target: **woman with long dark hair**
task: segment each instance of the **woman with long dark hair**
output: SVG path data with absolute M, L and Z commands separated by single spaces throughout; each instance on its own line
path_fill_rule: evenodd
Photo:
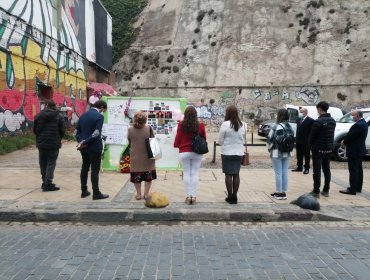
M 284 136 L 285 133 L 289 133 L 295 135 L 288 121 L 289 117 L 287 109 L 279 109 L 277 113 L 277 117 L 276 124 L 272 128 L 269 133 L 267 141 L 268 145 L 268 150 L 270 153 L 270 157 L 272 161 L 275 174 L 276 191 L 270 196 L 278 200 L 286 200 L 287 198 L 286 193 L 288 189 L 288 169 L 291 155 L 290 152 L 280 152 L 277 139 Z
M 192 152 L 191 146 L 192 140 L 195 135 L 199 133 L 199 135 L 206 139 L 206 135 L 205 128 L 204 124 L 198 121 L 197 112 L 195 108 L 191 106 L 188 106 L 185 111 L 183 120 L 179 123 L 177 128 L 177 132 L 174 143 L 174 147 L 179 148 L 180 156 L 180 160 L 183 166 L 183 179 L 185 187 L 186 195 L 185 204 L 195 204 L 196 202 L 197 193 L 199 181 L 199 171 L 202 159 L 202 155 Z
M 247 127 L 245 123 L 241 121 L 238 111 L 235 105 L 231 105 L 226 108 L 225 120 L 220 128 L 219 137 L 218 141 L 221 147 L 222 170 L 225 175 L 225 181 L 227 192 L 227 196 L 224 200 L 230 204 L 237 204 L 237 194 L 240 183 L 240 177 L 239 175 L 244 153 L 244 146 Z
M 136 189 L 136 195 L 135 197 L 138 201 L 142 198 L 146 199 L 148 196 L 150 188 L 152 184 L 152 180 L 156 179 L 157 177 L 155 166 L 155 160 L 151 159 L 148 159 L 146 146 L 145 139 L 150 138 L 150 134 L 154 135 L 150 126 L 146 125 L 147 119 L 147 114 L 141 111 L 135 113 L 133 120 L 133 126 L 128 129 L 128 138 L 130 145 L 130 180 L 134 185 Z M 142 197 L 141 184 L 144 180 L 145 184 L 144 189 L 144 194 Z

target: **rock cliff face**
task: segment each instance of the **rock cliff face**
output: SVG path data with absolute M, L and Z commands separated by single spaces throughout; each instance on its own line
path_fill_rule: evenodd
M 348 110 L 353 107 L 362 106 L 370 106 L 370 1 L 324 0 L 313 1 L 293 0 L 151 0 L 135 24 L 138 31 L 137 40 L 114 67 L 117 75 L 118 92 L 146 96 L 186 97 L 189 103 L 197 107 L 200 115 L 206 123 L 217 126 L 223 121 L 225 107 L 232 102 L 238 106 L 245 120 L 259 120 L 270 117 L 276 109 L 287 103 L 303 105 L 313 105 L 322 100 L 327 100 L 332 105 Z

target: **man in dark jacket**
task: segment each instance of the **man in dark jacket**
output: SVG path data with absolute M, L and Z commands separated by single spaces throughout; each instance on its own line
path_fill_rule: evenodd
M 93 200 L 108 198 L 110 196 L 101 193 L 99 189 L 99 175 L 101 164 L 101 158 L 103 146 L 101 135 L 104 118 L 101 112 L 103 112 L 107 109 L 107 105 L 105 101 L 99 100 L 92 105 L 91 109 L 83 114 L 79 120 L 76 129 L 76 139 L 78 142 L 78 148 L 80 151 L 82 158 L 82 166 L 80 175 L 81 185 L 81 198 L 88 197 L 90 193 L 87 188 L 88 173 L 91 165 L 91 180 L 93 192 Z
M 346 147 L 346 152 L 348 159 L 348 167 L 350 175 L 349 177 L 350 187 L 345 190 L 340 190 L 340 193 L 352 195 L 356 195 L 356 192 L 361 192 L 363 183 L 363 172 L 362 161 L 363 157 L 366 153 L 366 148 L 365 143 L 368 132 L 368 126 L 366 122 L 363 118 L 363 113 L 358 110 L 351 111 L 355 124 L 352 126 L 342 142 L 341 145 Z
M 330 164 L 330 157 L 332 153 L 333 147 L 334 135 L 336 124 L 335 120 L 327 112 L 329 105 L 326 101 L 320 101 L 316 106 L 319 117 L 313 123 L 309 137 L 308 144 L 312 152 L 313 172 L 313 176 L 314 186 L 313 190 L 310 194 L 318 198 L 320 197 L 321 173 L 321 167 L 324 174 L 325 180 L 323 189 L 321 193 L 324 196 L 328 197 L 329 193 L 331 177 Z
M 310 167 L 310 150 L 308 146 L 308 139 L 311 129 L 312 125 L 314 121 L 311 117 L 307 116 L 308 112 L 307 108 L 301 107 L 300 111 L 304 116 L 297 121 L 296 143 L 297 163 L 297 168 L 292 170 L 294 172 L 299 172 L 303 171 L 303 174 L 308 174 Z M 304 172 L 303 169 L 303 157 L 305 161 L 304 164 Z
M 53 100 L 46 100 L 44 109 L 35 117 L 33 131 L 36 136 L 36 144 L 39 151 L 39 162 L 42 179 L 42 189 L 44 192 L 51 191 L 56 191 L 60 189 L 52 183 L 54 176 L 54 172 L 56 167 L 56 163 L 61 145 L 61 140 L 65 133 L 65 125 L 63 119 L 60 115 Z

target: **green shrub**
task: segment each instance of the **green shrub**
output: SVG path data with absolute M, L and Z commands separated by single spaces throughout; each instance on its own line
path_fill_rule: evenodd
M 147 4 L 147 0 L 101 0 L 104 6 L 112 17 L 112 35 L 113 45 L 112 47 L 113 63 L 117 62 L 121 58 L 123 54 L 123 50 L 129 48 L 131 44 L 134 40 L 136 35 L 134 30 L 131 25 L 133 19 L 138 16 Z
M 63 139 L 69 141 L 76 141 L 75 136 L 74 138 L 73 132 L 67 131 L 66 132 L 63 138 Z
M 19 149 L 33 145 L 35 145 L 35 138 L 34 134 L 30 131 L 26 131 L 28 132 L 24 132 L 15 134 L 8 134 L 4 133 L 0 135 L 0 154 L 4 154 L 12 152 Z
M 25 132 L 20 132 L 15 134 L 5 133 L 0 134 L 0 155 L 1 155 L 15 151 L 26 147 L 31 146 L 36 144 L 36 138 L 32 131 L 27 131 Z M 76 141 L 73 135 L 73 131 L 69 131 L 67 130 L 63 139 L 69 141 Z

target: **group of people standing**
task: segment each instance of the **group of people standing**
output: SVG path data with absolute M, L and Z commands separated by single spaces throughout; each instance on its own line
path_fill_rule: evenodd
M 330 167 L 330 158 L 333 148 L 333 141 L 336 122 L 328 112 L 329 104 L 322 100 L 316 106 L 319 117 L 315 121 L 307 115 L 307 108 L 301 108 L 302 118 L 297 121 L 296 147 L 297 153 L 297 168 L 291 171 L 309 173 L 311 152 L 313 168 L 313 196 L 320 197 L 321 175 L 321 168 L 325 178 L 321 195 L 329 196 L 331 176 Z M 92 104 L 91 108 L 80 117 L 76 128 L 75 135 L 82 158 L 82 165 L 80 173 L 81 191 L 81 199 L 90 195 L 87 185 L 88 173 L 91 167 L 92 198 L 96 200 L 110 197 L 100 192 L 99 185 L 99 174 L 101 166 L 101 156 L 103 148 L 101 136 L 104 119 L 102 112 L 106 111 L 107 105 L 105 101 L 100 100 Z M 227 194 L 225 201 L 230 204 L 237 204 L 240 181 L 239 174 L 243 159 L 246 140 L 247 124 L 241 121 L 236 105 L 231 105 L 226 108 L 225 118 L 220 128 L 218 141 L 221 147 L 222 170 L 225 175 L 225 182 Z M 45 107 L 35 119 L 33 130 L 36 135 L 43 191 L 56 191 L 60 189 L 52 183 L 57 159 L 61 145 L 61 140 L 65 133 L 65 126 L 53 100 L 45 101 Z M 199 122 L 196 109 L 190 105 L 185 110 L 183 120 L 179 122 L 173 146 L 179 149 L 179 155 L 183 168 L 183 181 L 186 195 L 185 203 L 191 205 L 196 204 L 199 181 L 199 172 L 203 156 L 192 151 L 192 139 L 197 134 L 206 139 L 206 133 L 204 124 Z M 128 132 L 128 139 L 130 146 L 130 181 L 134 184 L 136 191 L 135 199 L 147 199 L 153 180 L 157 178 L 155 160 L 147 158 L 145 139 L 154 137 L 153 129 L 147 124 L 147 116 L 145 112 L 137 111 L 133 118 L 133 123 Z M 289 117 L 286 109 L 280 109 L 277 113 L 277 119 L 268 136 L 268 149 L 274 170 L 276 190 L 271 195 L 274 199 L 283 200 L 287 199 L 288 183 L 288 170 L 292 151 L 281 151 L 277 139 L 287 133 L 294 133 L 288 121 Z M 365 144 L 368 128 L 361 111 L 357 110 L 352 112 L 355 123 L 341 144 L 347 147 L 348 164 L 350 175 L 350 188 L 339 192 L 346 194 L 354 194 L 361 191 L 363 182 L 362 157 L 365 153 Z M 144 181 L 144 192 L 140 189 Z
M 104 119 L 102 113 L 107 109 L 107 105 L 105 101 L 99 100 L 92 105 L 89 111 L 85 112 L 80 118 L 76 127 L 75 136 L 78 142 L 77 149 L 80 151 L 82 159 L 82 165 L 80 173 L 81 191 L 81 198 L 87 197 L 91 194 L 88 190 L 87 184 L 89 171 L 91 167 L 91 179 L 93 194 L 93 200 L 104 199 L 110 196 L 100 192 L 99 185 L 99 175 L 101 164 L 101 158 L 103 147 L 101 135 Z M 44 103 L 44 108 L 35 118 L 33 129 L 36 136 L 36 145 L 39 151 L 39 163 L 42 180 L 41 188 L 44 192 L 57 191 L 60 189 L 53 182 L 55 168 L 60 149 L 62 145 L 62 139 L 65 133 L 65 123 L 53 100 L 46 100 Z
M 303 172 L 303 174 L 309 174 L 310 164 L 310 159 L 312 154 L 313 178 L 313 189 L 309 194 L 320 199 L 320 195 L 327 197 L 329 196 L 331 178 L 330 161 L 334 146 L 333 145 L 336 122 L 328 112 L 329 105 L 326 101 L 322 101 L 315 105 L 319 116 L 315 121 L 307 115 L 308 111 L 303 107 L 299 109 L 303 117 L 297 120 L 296 144 L 297 166 L 292 172 Z M 363 183 L 363 174 L 362 159 L 366 152 L 365 143 L 368 131 L 368 126 L 363 118 L 361 110 L 353 110 L 351 114 L 355 123 L 350 129 L 341 144 L 346 147 L 346 152 L 348 159 L 348 166 L 350 177 L 350 187 L 345 190 L 338 191 L 344 194 L 356 195 L 356 192 L 361 192 Z M 268 136 L 268 141 L 269 149 L 275 172 L 276 191 L 270 195 L 278 200 L 287 199 L 286 193 L 288 189 L 288 170 L 291 152 L 284 153 L 280 152 L 275 140 L 281 133 L 291 132 L 292 128 L 288 122 L 289 117 L 286 109 L 279 109 L 277 115 L 277 120 L 276 124 L 271 130 Z M 320 193 L 321 183 L 321 169 L 324 175 L 324 184 Z
M 313 176 L 313 190 L 309 193 L 318 198 L 320 197 L 321 175 L 321 168 L 325 176 L 324 186 L 321 192 L 322 195 L 329 196 L 330 183 L 331 179 L 330 164 L 330 159 L 333 149 L 334 133 L 336 125 L 336 121 L 327 112 L 329 108 L 329 104 L 324 101 L 320 101 L 316 106 L 319 117 L 315 120 L 309 117 L 306 107 L 300 108 L 303 117 L 297 120 L 296 144 L 297 162 L 297 168 L 292 170 L 295 172 L 303 172 L 303 174 L 309 174 L 310 164 L 310 156 L 312 152 Z M 276 192 L 270 195 L 278 200 L 287 199 L 286 193 L 288 189 L 288 169 L 291 156 L 291 152 L 281 153 L 279 150 L 275 140 L 278 135 L 287 131 L 291 132 L 292 129 L 288 121 L 289 117 L 287 110 L 279 109 L 277 116 L 277 125 L 271 129 L 268 138 L 269 148 L 274 167 L 276 186 Z

